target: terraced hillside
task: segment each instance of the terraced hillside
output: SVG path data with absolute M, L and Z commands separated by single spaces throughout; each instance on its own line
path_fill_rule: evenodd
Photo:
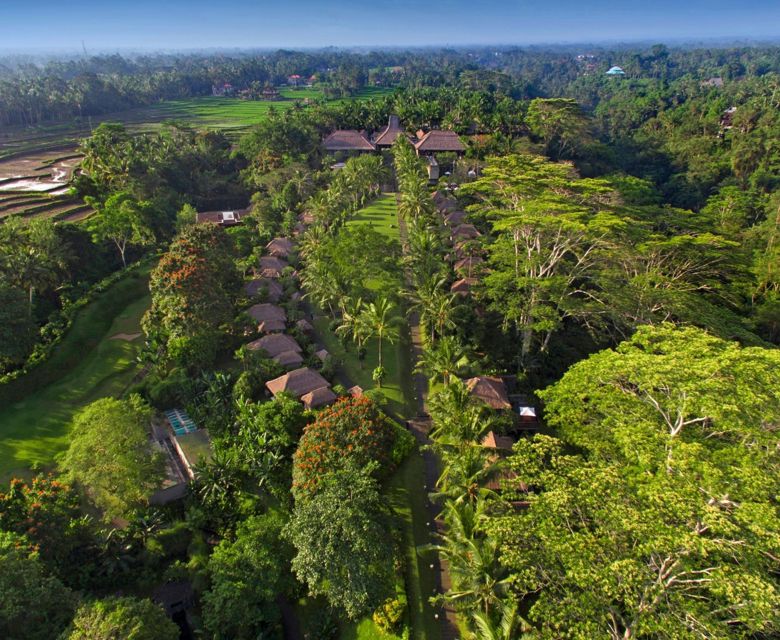
M 0 221 L 12 216 L 52 218 L 57 221 L 80 221 L 92 213 L 92 209 L 71 194 L 68 184 L 79 161 L 79 155 L 71 148 L 45 152 L 24 154 L 0 160 Z

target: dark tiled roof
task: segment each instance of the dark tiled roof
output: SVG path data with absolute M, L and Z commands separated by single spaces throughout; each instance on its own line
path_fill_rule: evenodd
M 276 280 L 269 278 L 257 278 L 245 284 L 245 291 L 247 296 L 252 297 L 259 295 L 260 291 L 264 289 L 267 293 L 267 298 L 272 302 L 278 302 L 283 293 L 283 288 Z
M 324 148 L 328 151 L 374 151 L 374 146 L 366 139 L 364 135 L 355 130 L 337 130 L 327 136 L 323 142 Z
M 301 352 L 303 348 L 291 337 L 284 334 L 271 334 L 263 337 L 248 344 L 247 347 L 252 350 L 257 350 L 261 349 L 265 351 L 272 357 L 288 351 Z
M 505 385 L 501 378 L 490 376 L 479 376 L 466 380 L 466 385 L 472 396 L 482 401 L 489 406 L 496 409 L 511 409 L 511 404 L 508 398 Z
M 452 131 L 440 130 L 432 130 L 423 136 L 415 146 L 418 153 L 445 152 L 464 152 L 465 148 L 456 133 Z
M 262 322 L 272 320 L 277 320 L 282 322 L 286 322 L 286 313 L 284 309 L 271 303 L 263 303 L 251 306 L 247 312 L 255 321 Z
M 400 125 L 400 121 L 398 116 L 392 115 L 389 117 L 388 126 L 383 131 L 378 134 L 374 142 L 376 146 L 391 146 L 396 140 L 400 136 L 404 134 L 404 132 Z
M 321 387 L 305 394 L 300 398 L 306 408 L 311 409 L 318 408 L 329 404 L 335 401 L 338 398 L 332 390 L 327 387 Z
M 329 387 L 330 383 L 317 372 L 307 367 L 303 367 L 292 371 L 284 375 L 267 382 L 266 386 L 272 394 L 276 395 L 282 392 L 288 392 L 298 398 L 308 393 L 324 387 Z

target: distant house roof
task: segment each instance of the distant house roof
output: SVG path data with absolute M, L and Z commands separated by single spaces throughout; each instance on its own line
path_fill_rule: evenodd
M 473 224 L 462 224 L 452 229 L 451 234 L 453 238 L 470 239 L 474 239 L 482 235 Z
M 315 352 L 314 355 L 319 359 L 324 362 L 330 355 L 331 354 L 327 351 L 328 350 L 323 348 Z
M 336 400 L 337 398 L 336 394 L 328 387 L 321 387 L 301 396 L 301 400 L 307 409 L 315 409 L 330 404 Z
M 464 211 L 454 211 L 445 216 L 444 221 L 446 225 L 452 226 L 456 226 L 460 225 L 464 223 L 467 216 L 467 213 Z
M 231 226 L 240 223 L 242 219 L 249 211 L 245 209 L 244 210 L 218 211 L 198 212 L 196 218 L 197 223 L 213 223 L 225 226 Z
M 321 388 L 330 386 L 329 382 L 317 372 L 307 367 L 303 367 L 292 371 L 284 375 L 267 382 L 266 386 L 273 395 L 276 395 L 283 392 L 288 392 L 298 398 L 306 394 Z
M 247 346 L 250 350 L 263 350 L 267 352 L 269 356 L 274 357 L 282 353 L 289 351 L 301 353 L 302 349 L 298 343 L 290 336 L 283 334 L 271 334 L 249 343 Z
M 605 73 L 608 75 L 625 75 L 625 72 L 621 67 L 617 66 L 613 66 Z
M 457 261 L 454 265 L 454 270 L 457 272 L 471 272 L 474 268 L 483 262 L 482 258 L 478 256 L 468 256 Z
M 265 256 L 260 258 L 259 265 L 260 272 L 262 276 L 270 278 L 277 278 L 281 276 L 282 270 L 288 266 L 288 263 L 274 256 Z
M 464 296 L 469 294 L 472 287 L 479 281 L 475 278 L 463 278 L 451 284 L 450 291 L 451 293 L 455 293 Z
M 458 136 L 454 131 L 442 130 L 432 130 L 426 134 L 414 145 L 418 153 L 450 152 L 461 153 L 465 152 L 465 147 Z
M 440 191 L 434 191 L 431 196 L 437 210 L 447 212 L 452 212 L 456 211 L 458 205 L 456 199 L 450 195 Z
M 401 128 L 399 116 L 390 114 L 387 127 L 378 134 L 374 142 L 377 147 L 390 147 L 396 140 L 400 136 L 405 134 L 402 128 Z
M 245 291 L 247 296 L 252 297 L 258 296 L 261 290 L 265 290 L 267 293 L 267 299 L 272 302 L 278 302 L 283 293 L 283 288 L 276 280 L 269 278 L 256 278 L 245 284 Z
M 284 331 L 286 327 L 286 312 L 282 308 L 270 303 L 263 303 L 251 307 L 247 312 L 258 324 L 258 329 L 262 332 L 267 333 Z
M 327 152 L 348 151 L 370 152 L 374 151 L 374 147 L 362 133 L 355 130 L 337 130 L 326 137 L 322 143 Z
M 288 238 L 278 237 L 271 240 L 265 247 L 271 256 L 281 258 L 287 258 L 294 248 L 294 243 Z
M 349 388 L 347 391 L 351 396 L 356 397 L 362 397 L 364 392 L 363 388 L 358 385 L 354 385 L 354 386 Z
M 292 350 L 285 351 L 273 356 L 273 359 L 282 366 L 289 368 L 300 366 L 304 360 L 300 352 Z M 273 335 L 279 335 L 278 333 Z
M 301 319 L 296 322 L 296 328 L 306 333 L 314 331 L 314 327 L 307 319 Z
M 509 436 L 504 436 L 498 435 L 492 430 L 486 434 L 481 443 L 483 447 L 494 449 L 507 450 L 511 450 L 515 440 Z
M 496 409 L 511 409 L 512 405 L 509 401 L 505 385 L 502 379 L 494 376 L 478 376 L 465 381 L 466 386 L 472 396 L 482 401 L 489 406 Z

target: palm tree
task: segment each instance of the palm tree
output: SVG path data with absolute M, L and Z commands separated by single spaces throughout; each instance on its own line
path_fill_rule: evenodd
M 358 349 L 358 353 L 361 369 L 362 367 L 362 358 L 360 358 L 360 354 L 366 341 L 370 335 L 369 329 L 362 315 L 365 305 L 364 301 L 359 296 L 356 300 L 346 296 L 343 300 L 342 322 L 336 329 L 336 333 L 340 335 L 348 335 L 356 345 Z
M 503 600 L 497 603 L 493 608 L 495 612 L 493 616 L 480 611 L 473 612 L 472 616 L 477 640 L 514 640 L 518 638 L 518 634 L 530 632 L 532 628 L 530 624 L 519 615 L 519 601 L 511 598 L 508 602 Z M 497 614 L 499 618 L 495 620 Z
M 377 337 L 378 343 L 378 370 L 383 371 L 382 347 L 384 339 L 392 344 L 396 342 L 400 334 L 398 326 L 400 319 L 393 313 L 396 305 L 383 296 L 376 301 L 365 305 L 360 315 L 361 321 L 369 335 Z M 381 376 L 378 381 L 381 388 Z
M 407 182 L 402 190 L 398 209 L 400 214 L 406 220 L 423 219 L 433 215 L 434 207 L 426 180 L 422 179 L 418 179 Z
M 471 364 L 467 350 L 454 336 L 445 336 L 435 345 L 428 349 L 423 350 L 422 356 L 416 367 L 414 372 L 423 372 L 433 380 L 440 379 L 445 385 L 449 385 L 452 376 L 464 374 Z
M 478 443 L 482 435 L 491 428 L 497 418 L 483 405 L 475 402 L 464 382 L 454 377 L 444 389 L 432 395 L 430 399 L 430 412 L 434 425 L 430 433 L 430 438 L 439 443 L 459 445 L 465 443 Z
M 451 588 L 437 599 L 473 617 L 477 613 L 482 613 L 489 617 L 497 609 L 501 606 L 508 589 L 509 578 L 506 571 L 499 562 L 499 544 L 495 539 L 483 533 L 482 527 L 485 517 L 485 501 L 479 500 L 474 504 L 468 503 L 457 505 L 451 502 L 445 503 L 444 516 L 447 526 L 446 533 L 440 535 L 441 543 L 433 547 L 448 561 L 452 584 Z
M 458 505 L 466 503 L 475 504 L 480 500 L 493 499 L 497 498 L 497 493 L 486 486 L 498 476 L 503 466 L 502 461 L 486 452 L 483 448 L 470 443 L 453 448 L 449 447 L 437 447 L 444 462 L 443 470 L 437 482 L 438 491 L 433 497 L 438 500 L 446 500 Z

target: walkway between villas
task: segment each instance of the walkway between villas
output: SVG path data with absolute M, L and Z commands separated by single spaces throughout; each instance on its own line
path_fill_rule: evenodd
M 424 373 L 414 373 L 414 386 L 418 409 L 418 417 L 408 421 L 410 429 L 421 447 L 432 444 L 429 436 L 431 421 L 427 410 L 428 380 Z M 459 636 L 455 611 L 450 607 L 440 607 L 436 614 L 441 624 L 441 640 L 456 640 Z M 425 488 L 428 493 L 432 492 L 440 474 L 440 462 L 437 457 L 428 447 L 422 452 L 425 469 Z M 409 316 L 412 362 L 418 362 L 423 351 L 419 314 L 413 311 Z M 438 593 L 443 593 L 452 588 L 448 562 L 438 554 L 432 560 L 435 570 L 437 581 L 436 588 Z M 431 534 L 443 533 L 444 524 L 440 506 L 426 498 Z M 406 224 L 399 213 L 399 229 L 403 252 L 408 254 L 408 236 Z M 405 275 L 408 287 L 412 285 L 411 273 L 407 268 Z

